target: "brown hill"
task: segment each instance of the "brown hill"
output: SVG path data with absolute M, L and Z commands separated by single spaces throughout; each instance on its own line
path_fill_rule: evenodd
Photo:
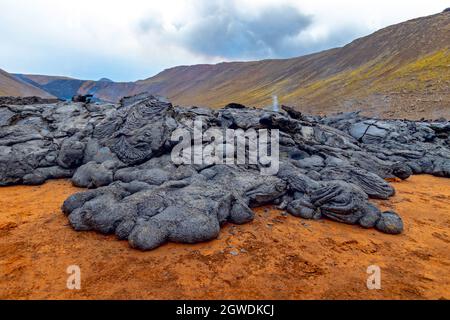
M 169 69 L 152 78 L 137 83 L 141 90 L 145 89 L 166 96 L 176 103 L 189 105 L 196 104 L 219 107 L 233 100 L 246 104 L 265 106 L 271 103 L 272 95 L 277 95 L 282 103 L 292 104 L 307 112 L 329 112 L 362 109 L 372 114 L 387 116 L 429 117 L 450 116 L 450 13 L 448 12 L 409 21 L 383 29 L 369 36 L 359 39 L 344 47 L 294 59 L 238 63 L 224 63 L 216 65 L 202 65 Z
M 53 98 L 55 97 L 39 88 L 22 81 L 21 81 L 12 75 L 0 69 L 0 96 L 16 96 L 20 97 L 33 96 L 38 96 L 44 98 Z
M 367 114 L 384 117 L 429 118 L 450 117 L 450 12 L 443 13 L 416 19 L 388 27 L 366 37 L 358 39 L 343 47 L 293 59 L 222 63 L 215 65 L 180 66 L 166 70 L 151 78 L 137 82 L 123 83 L 87 81 L 57 77 L 20 76 L 60 98 L 69 98 L 73 95 L 90 93 L 103 100 L 117 102 L 122 96 L 140 93 L 146 91 L 167 97 L 178 105 L 199 105 L 213 107 L 222 107 L 232 101 L 264 107 L 271 104 L 273 95 L 277 95 L 281 103 L 294 105 L 300 110 L 310 113 L 327 113 L 340 111 L 363 110 Z

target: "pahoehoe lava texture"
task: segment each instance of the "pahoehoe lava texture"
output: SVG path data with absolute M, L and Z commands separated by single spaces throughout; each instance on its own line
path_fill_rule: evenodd
M 255 218 L 251 208 L 267 204 L 275 204 L 295 216 L 310 219 L 326 218 L 349 224 L 357 224 L 365 228 L 375 228 L 390 235 L 403 232 L 403 222 L 395 212 L 382 212 L 369 202 L 369 198 L 387 199 L 396 193 L 385 179 L 395 177 L 406 179 L 412 174 L 426 173 L 442 177 L 450 177 L 450 123 L 446 121 L 419 121 L 367 119 L 354 112 L 326 117 L 305 116 L 291 110 L 273 112 L 234 104 L 217 111 L 197 107 L 179 108 L 152 96 L 141 95 L 122 100 L 121 104 L 89 104 L 66 102 L 32 105 L 0 105 L 0 185 L 27 184 L 43 184 L 47 179 L 72 178 L 73 184 L 90 190 L 70 196 L 63 204 L 63 210 L 75 230 L 84 231 L 93 230 L 106 234 L 116 234 L 119 239 L 127 239 L 132 247 L 149 251 L 168 241 L 191 243 L 217 238 L 223 223 L 245 224 Z M 171 141 L 171 135 L 178 127 L 192 130 L 195 120 L 202 120 L 205 130 L 211 127 L 241 129 L 280 129 L 280 169 L 275 176 L 262 176 L 257 165 L 174 165 L 169 154 L 176 143 Z

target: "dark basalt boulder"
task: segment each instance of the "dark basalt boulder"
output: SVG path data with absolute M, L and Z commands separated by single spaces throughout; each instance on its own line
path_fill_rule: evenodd
M 127 107 L 132 105 L 143 100 L 149 99 L 153 99 L 156 97 L 151 94 L 147 92 L 142 92 L 142 93 L 132 96 L 128 96 L 121 99 L 119 104 L 120 104 L 121 107 Z M 168 102 L 165 98 L 161 97 L 157 97 L 159 101 L 164 102 Z
M 404 226 L 401 218 L 394 212 L 389 211 L 381 214 L 381 219 L 377 222 L 376 227 L 379 231 L 389 234 L 397 235 L 402 233 L 404 229 Z
M 227 105 L 226 104 L 225 109 L 244 109 L 247 107 L 243 105 L 238 103 L 231 103 Z
M 71 98 L 72 102 L 79 103 L 90 103 L 93 98 L 93 96 L 92 94 L 88 94 L 86 95 L 76 95 Z
M 41 185 L 46 181 L 50 179 L 54 179 L 71 178 L 74 173 L 74 169 L 65 169 L 58 166 L 51 167 L 47 167 L 39 168 L 30 173 L 23 176 L 22 183 L 25 185 Z
M 381 219 L 382 214 L 380 210 L 374 205 L 370 203 L 368 203 L 364 209 L 364 214 L 360 220 L 359 221 L 359 225 L 366 229 L 374 228 L 379 220 Z
M 96 188 L 106 186 L 113 182 L 113 171 L 110 169 L 114 168 L 114 163 L 110 163 L 106 162 L 102 164 L 99 164 L 95 162 L 89 162 L 76 170 L 72 178 L 73 186 L 88 188 Z
M 156 155 L 160 155 L 165 149 L 170 150 L 169 140 L 173 131 L 177 128 L 177 124 L 174 118 L 174 111 L 173 106 L 169 103 L 164 103 L 152 97 L 138 103 L 124 107 L 118 111 L 117 115 L 103 120 L 94 130 L 94 137 L 98 138 L 101 143 L 111 149 L 123 163 L 130 165 L 134 165 L 142 163 L 150 159 Z
M 340 180 L 355 184 L 361 188 L 369 197 L 377 199 L 387 199 L 395 194 L 395 191 L 391 185 L 375 174 L 367 171 L 367 170 L 350 166 L 346 166 L 334 167 L 330 166 L 319 172 L 323 180 Z
M 303 120 L 303 114 L 300 112 L 296 110 L 292 107 L 286 106 L 287 105 L 282 105 L 282 109 L 287 112 L 288 115 L 292 118 L 298 120 Z
M 60 167 L 68 169 L 75 168 L 81 165 L 83 160 L 84 156 L 85 145 L 81 142 L 76 140 L 68 139 L 62 143 L 57 160 L 57 163 Z
M 314 220 L 320 219 L 322 215 L 320 211 L 317 207 L 310 202 L 311 201 L 309 197 L 304 195 L 299 198 L 294 200 L 288 205 L 287 210 L 291 215 L 305 219 L 316 219 Z
M 356 224 L 360 219 L 364 217 L 365 213 L 364 209 L 368 202 L 368 196 L 364 191 L 355 185 L 341 181 L 332 181 L 326 183 L 325 186 L 313 192 L 311 195 L 312 204 L 316 207 L 320 208 L 322 214 L 328 218 L 340 222 L 350 224 Z
M 92 104 L 64 102 L 21 106 L 10 104 L 0 106 L 0 185 L 26 184 L 35 185 L 44 183 L 47 179 L 72 178 L 73 184 L 89 190 L 70 196 L 61 207 L 76 231 L 92 230 L 106 234 L 115 234 L 119 239 L 128 240 L 131 246 L 143 250 L 151 250 L 168 241 L 191 243 L 216 239 L 224 223 L 244 224 L 254 220 L 253 207 L 274 204 L 296 217 L 307 219 L 327 218 L 339 222 L 371 228 L 390 234 L 400 234 L 404 228 L 401 217 L 393 212 L 382 213 L 377 207 L 369 202 L 369 198 L 388 199 L 396 192 L 385 179 L 392 178 L 408 179 L 412 174 L 431 174 L 442 177 L 450 177 L 449 121 L 430 121 L 382 120 L 366 118 L 357 113 L 347 113 L 324 117 L 306 116 L 288 107 L 276 112 L 232 104 L 218 111 L 195 107 L 187 108 L 174 107 L 168 101 L 144 93 L 137 96 L 124 98 L 119 105 L 102 103 Z M 175 164 L 170 157 L 176 142 L 171 140 L 173 131 L 186 128 L 191 133 L 200 119 L 203 125 L 194 129 L 203 132 L 209 129 L 219 130 L 279 130 L 279 170 L 273 175 L 261 175 L 262 166 L 253 164 L 232 165 L 216 164 Z M 209 146 L 210 141 L 203 141 L 203 147 Z
M 361 122 L 357 123 L 352 126 L 349 131 L 352 137 L 353 137 L 359 141 L 369 144 L 376 143 L 384 139 L 389 133 L 392 129 L 390 125 L 385 124 L 385 123 L 374 120 L 368 120 Z
M 401 163 L 397 163 L 392 167 L 393 173 L 394 175 L 399 178 L 403 180 L 404 180 L 408 179 L 412 174 L 413 176 L 413 170 L 406 164 Z
M 434 162 L 432 174 L 439 177 L 445 177 L 449 178 L 450 176 L 450 160 L 448 159 L 438 159 Z

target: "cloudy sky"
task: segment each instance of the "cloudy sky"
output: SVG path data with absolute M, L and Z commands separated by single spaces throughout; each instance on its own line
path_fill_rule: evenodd
M 386 26 L 416 17 L 437 13 L 450 6 L 450 0 L 412 0 L 406 1 L 382 0 L 172 0 L 0 0 L 0 68 L 10 72 L 61 75 L 65 75 L 83 79 L 98 79 L 104 77 L 117 81 L 127 81 L 147 78 L 170 66 L 227 61 L 294 57 L 342 45 Z

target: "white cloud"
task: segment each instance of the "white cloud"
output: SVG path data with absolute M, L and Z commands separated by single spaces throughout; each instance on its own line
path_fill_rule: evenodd
M 231 50 L 220 42 L 220 27 L 211 33 L 215 40 L 216 47 L 207 46 L 211 39 L 207 37 L 208 23 L 190 33 L 186 33 L 186 27 L 202 21 L 209 10 L 223 10 L 231 6 L 217 6 L 217 0 L 166 0 L 162 1 L 114 0 L 0 0 L 0 27 L 2 38 L 0 45 L 0 67 L 11 72 L 21 72 L 68 75 L 81 78 L 99 78 L 104 76 L 119 80 L 133 80 L 150 76 L 165 68 L 181 64 L 212 63 L 227 59 L 247 59 L 264 55 L 283 56 L 297 55 L 346 43 L 355 37 L 365 35 L 382 27 L 409 19 L 442 11 L 448 4 L 448 0 L 412 0 L 407 2 L 387 0 L 369 1 L 345 0 L 341 1 L 299 0 L 234 0 L 233 10 L 212 15 L 212 24 L 221 14 L 234 24 L 236 16 L 240 24 L 235 33 L 231 32 L 226 40 L 233 45 L 240 46 L 242 42 L 231 41 L 240 33 L 248 31 L 251 37 L 243 40 L 247 50 Z M 283 8 L 297 8 L 299 19 L 305 15 L 313 17 L 310 24 L 297 26 L 299 33 L 291 35 L 278 44 L 267 38 L 277 35 L 269 31 L 271 27 L 283 30 L 277 20 L 284 18 L 281 10 L 279 18 L 274 19 L 266 26 L 256 18 L 269 8 Z M 252 46 L 265 36 L 265 43 L 261 45 L 262 51 L 252 50 Z M 197 48 L 191 38 L 199 44 Z M 254 21 L 248 25 L 242 22 Z M 258 33 L 264 27 L 268 28 Z

